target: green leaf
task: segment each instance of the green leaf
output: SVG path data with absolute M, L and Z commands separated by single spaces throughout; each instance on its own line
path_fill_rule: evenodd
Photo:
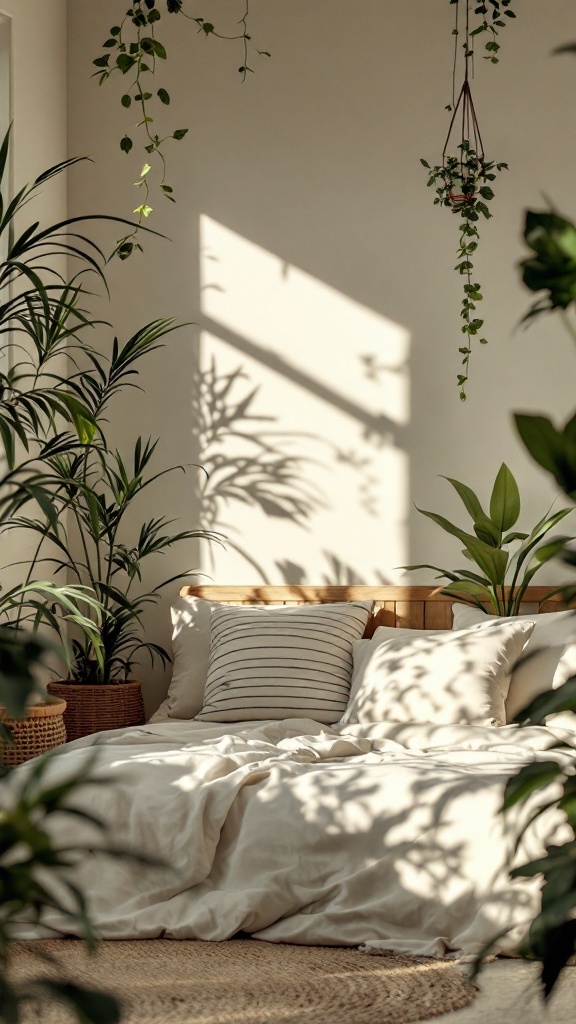
M 135 58 L 129 54 L 121 53 L 116 57 L 116 65 L 124 75 L 133 68 L 136 62 Z
M 492 606 L 494 602 L 494 597 L 488 587 L 469 580 L 461 580 L 449 583 L 443 589 L 443 594 L 454 594 L 455 596 L 468 595 L 481 601 L 485 601 L 489 600 Z
M 188 131 L 188 129 L 179 129 L 174 132 L 172 137 L 177 140 L 180 140 L 184 138 Z
M 126 134 L 120 142 L 120 147 L 123 152 L 129 153 L 133 146 L 133 142 Z
M 483 514 L 479 516 L 474 524 L 474 531 L 477 537 L 492 547 L 499 547 L 501 543 L 501 532 L 492 520 L 487 516 Z
M 452 478 L 447 477 L 443 477 L 452 485 L 457 492 L 470 516 L 474 522 L 484 514 L 481 504 L 474 491 L 466 485 Z
M 572 498 L 576 498 L 576 443 L 568 433 L 556 429 L 547 417 L 522 414 L 515 414 L 515 420 L 518 432 L 524 444 L 536 462 L 553 475 L 557 482 L 567 495 Z
M 160 88 L 157 93 L 158 97 L 163 104 L 168 105 L 170 104 L 170 96 L 166 89 Z
M 126 108 L 128 108 L 131 106 L 132 100 L 131 96 L 129 94 L 125 94 L 121 97 L 121 101 L 122 105 Z
M 495 481 L 490 501 L 490 517 L 499 530 L 500 534 L 511 529 L 516 523 L 519 517 L 521 507 L 519 490 L 515 478 L 504 462 L 500 468 Z
M 520 724 L 526 722 L 536 725 L 544 725 L 546 718 L 550 715 L 566 711 L 576 712 L 576 677 L 572 677 L 555 689 L 550 689 L 540 694 L 515 717 L 514 721 Z
M 517 775 L 513 776 L 507 781 L 502 809 L 506 811 L 517 803 L 522 802 L 536 790 L 540 789 L 552 782 L 562 773 L 563 769 L 556 761 L 537 761 L 524 766 Z
M 164 46 L 156 39 L 152 37 L 143 37 L 140 41 L 141 48 L 146 53 L 165 60 L 167 55 Z

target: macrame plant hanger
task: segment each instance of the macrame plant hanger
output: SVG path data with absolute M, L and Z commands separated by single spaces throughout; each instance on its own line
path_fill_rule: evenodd
M 469 42 L 469 6 L 470 0 L 466 0 L 466 12 L 464 80 L 457 100 L 453 105 L 453 112 L 442 154 L 443 167 L 446 167 L 451 145 L 456 128 L 460 123 L 460 143 L 455 147 L 459 152 L 460 175 L 463 189 L 459 195 L 449 187 L 449 178 L 447 174 L 448 195 L 454 212 L 458 212 L 462 205 L 475 202 L 478 165 L 484 162 L 484 152 L 481 134 L 470 87 L 470 63 L 473 58 Z M 468 153 L 475 153 L 470 162 L 467 158 Z M 456 47 L 458 44 L 458 33 L 456 27 Z M 458 9 L 456 25 L 458 24 Z

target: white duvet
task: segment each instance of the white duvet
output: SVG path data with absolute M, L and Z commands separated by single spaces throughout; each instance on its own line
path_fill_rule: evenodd
M 102 938 L 156 938 L 224 940 L 241 931 L 263 940 L 310 944 L 346 945 L 439 955 L 452 951 L 475 954 L 494 934 L 509 928 L 498 947 L 511 954 L 517 947 L 539 905 L 539 879 L 509 881 L 508 872 L 513 856 L 519 815 L 498 815 L 506 778 L 532 757 L 542 757 L 556 732 L 542 728 L 397 725 L 325 727 L 306 719 L 227 726 L 169 721 L 98 735 L 67 745 L 53 763 L 52 778 L 67 777 L 85 763 L 91 745 L 99 749 L 94 775 L 115 779 L 110 785 L 91 787 L 73 801 L 108 822 L 110 841 L 166 863 L 163 869 L 88 852 L 76 868 L 77 880 L 88 899 L 90 914 Z M 516 863 L 539 852 L 552 835 L 560 838 L 566 826 L 551 812 L 543 815 L 516 856 Z M 96 843 L 93 827 L 70 821 L 59 823 L 58 843 Z M 17 934 L 22 938 L 70 933 L 70 925 L 53 912 L 45 917 L 42 931 L 22 923 Z M 12 775 L 15 785 L 25 766 Z

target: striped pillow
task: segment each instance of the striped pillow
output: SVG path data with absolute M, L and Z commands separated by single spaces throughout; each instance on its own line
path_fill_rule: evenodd
M 210 655 L 203 707 L 196 719 L 223 722 L 296 718 L 310 718 L 325 725 L 337 722 L 345 710 L 348 702 L 352 669 L 352 646 L 363 634 L 373 602 L 292 606 L 271 610 L 264 607 L 241 608 L 225 606 L 212 611 Z

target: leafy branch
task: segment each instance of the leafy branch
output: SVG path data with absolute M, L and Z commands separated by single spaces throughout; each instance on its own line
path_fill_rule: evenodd
M 114 75 L 126 76 L 129 83 L 119 100 L 126 110 L 134 105 L 138 111 L 138 120 L 134 126 L 141 133 L 145 155 L 138 178 L 133 184 L 144 193 L 133 212 L 138 215 L 138 222 L 132 231 L 117 241 L 115 252 L 121 259 L 126 259 L 136 250 L 142 251 L 142 246 L 137 240 L 139 230 L 153 211 L 151 203 L 151 181 L 152 164 L 148 161 L 153 159 L 161 174 L 158 184 L 161 195 L 174 203 L 174 188 L 166 181 L 167 167 L 164 148 L 169 140 L 181 141 L 188 132 L 188 128 L 179 128 L 162 135 L 156 131 L 156 119 L 152 112 L 152 102 L 157 100 L 164 106 L 170 106 L 171 96 L 164 87 L 157 88 L 154 94 L 150 79 L 167 59 L 167 49 L 157 36 L 157 27 L 162 17 L 159 0 L 135 0 L 120 23 L 111 27 L 108 38 L 103 44 L 104 53 L 92 62 L 96 69 L 93 75 L 101 85 Z M 248 30 L 249 0 L 244 0 L 244 13 L 239 22 L 241 31 L 233 35 L 226 35 L 217 31 L 213 23 L 201 17 L 193 17 L 184 11 L 183 0 L 166 0 L 166 13 L 181 15 L 198 26 L 197 34 L 241 42 L 243 55 L 239 71 L 243 82 L 253 70 L 249 65 L 248 58 L 251 36 Z M 120 140 L 120 149 L 128 155 L 135 145 L 132 137 L 126 133 Z M 257 50 L 260 56 L 271 56 L 267 50 Z

